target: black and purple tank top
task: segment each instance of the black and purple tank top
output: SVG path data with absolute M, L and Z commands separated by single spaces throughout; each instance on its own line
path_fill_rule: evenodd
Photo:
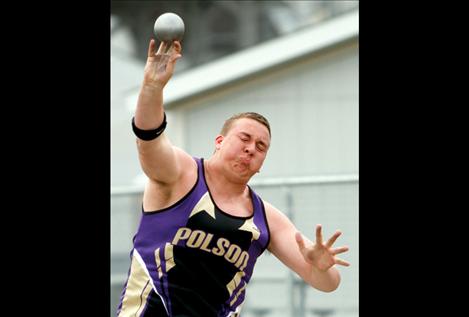
M 240 311 L 245 298 L 247 284 L 251 278 L 256 260 L 268 246 L 270 237 L 264 206 L 260 197 L 249 187 L 253 206 L 253 214 L 248 217 L 233 216 L 223 211 L 214 203 L 205 181 L 203 159 L 195 159 L 198 166 L 198 175 L 196 184 L 184 197 L 170 207 L 152 212 L 143 212 L 138 229 L 133 241 L 134 245 L 131 254 L 131 264 L 117 313 L 118 317 L 128 316 L 215 317 L 240 316 Z

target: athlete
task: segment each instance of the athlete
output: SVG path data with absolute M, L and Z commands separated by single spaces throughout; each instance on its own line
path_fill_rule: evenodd
M 341 232 L 337 230 L 328 241 L 323 241 L 321 225 L 316 226 L 316 238 L 314 243 L 300 233 L 286 216 L 272 205 L 260 198 L 247 184 L 251 177 L 260 171 L 270 146 L 271 134 L 269 122 L 262 115 L 252 112 L 237 114 L 228 119 L 215 139 L 215 151 L 209 159 L 194 157 L 172 145 L 164 132 L 166 125 L 166 117 L 163 106 L 163 89 L 172 76 L 176 62 L 181 56 L 181 44 L 175 40 L 171 46 L 169 60 L 164 60 L 165 43 L 161 43 L 157 53 L 155 41 L 151 39 L 143 79 L 132 127 L 137 139 L 137 146 L 141 167 L 149 179 L 144 191 L 141 220 L 133 241 L 130 268 L 117 313 L 118 317 L 129 316 L 214 317 L 239 316 L 246 294 L 246 287 L 251 277 L 257 258 L 267 249 L 311 286 L 325 292 L 331 292 L 339 286 L 340 278 L 336 265 L 350 266 L 347 261 L 341 259 L 336 255 L 348 251 L 348 247 L 332 247 Z

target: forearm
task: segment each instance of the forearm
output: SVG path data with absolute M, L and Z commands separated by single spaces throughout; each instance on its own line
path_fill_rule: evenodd
M 331 292 L 335 290 L 339 285 L 341 280 L 339 271 L 333 266 L 326 271 L 322 271 L 311 265 L 309 284 L 315 288 L 322 291 L 327 292 Z
M 149 130 L 158 128 L 162 124 L 164 116 L 163 101 L 163 90 L 162 86 L 154 85 L 143 83 L 138 98 L 136 110 L 135 115 L 135 125 L 139 128 L 145 130 Z

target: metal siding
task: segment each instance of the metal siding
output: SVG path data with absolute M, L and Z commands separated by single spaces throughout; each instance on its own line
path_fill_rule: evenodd
M 285 70 L 253 81 L 252 85 L 245 85 L 238 89 L 206 101 L 188 109 L 185 122 L 186 132 L 186 149 L 194 155 L 208 157 L 213 151 L 214 139 L 225 119 L 235 113 L 246 111 L 256 111 L 266 116 L 272 125 L 272 145 L 262 171 L 259 177 L 271 177 L 300 175 L 358 173 L 358 58 L 357 47 L 353 46 L 333 54 L 311 59 L 299 64 L 294 64 Z

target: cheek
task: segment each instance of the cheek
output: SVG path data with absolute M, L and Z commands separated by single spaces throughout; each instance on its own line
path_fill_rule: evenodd
M 238 142 L 234 141 L 236 142 L 229 142 L 231 143 L 225 145 L 228 145 L 226 149 L 228 153 L 229 152 L 234 153 L 238 153 L 244 149 L 244 146 L 242 142 Z
M 231 143 L 225 143 L 223 146 L 223 153 L 225 157 L 230 158 L 234 158 L 239 155 L 239 152 L 243 150 L 242 149 L 240 145 L 238 143 L 234 142 L 229 142 Z
M 263 163 L 266 157 L 265 154 L 261 153 L 258 153 L 258 154 L 254 156 L 254 161 L 253 161 L 257 167 L 260 167 Z

